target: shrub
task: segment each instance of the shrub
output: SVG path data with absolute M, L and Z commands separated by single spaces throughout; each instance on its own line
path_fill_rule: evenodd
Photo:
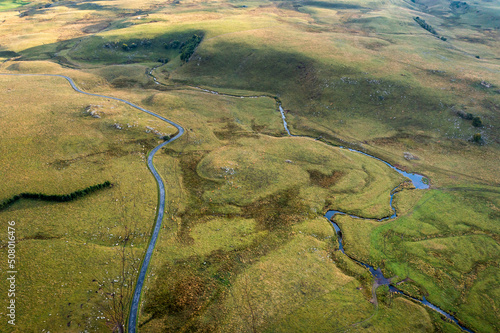
M 473 114 L 464 112 L 465 111 L 460 110 L 458 112 L 457 110 L 457 115 L 463 119 L 470 120 L 472 120 L 474 118 Z
M 480 133 L 477 133 L 473 135 L 472 141 L 476 143 L 482 144 L 483 142 L 483 141 L 482 137 Z
M 478 118 L 477 116 L 472 119 L 472 125 L 475 127 L 482 127 L 483 125 L 481 120 L 479 116 Z
M 164 45 L 164 47 L 167 49 L 175 49 L 179 48 L 181 44 L 180 41 L 176 40 L 174 40 L 167 44 L 166 42 Z

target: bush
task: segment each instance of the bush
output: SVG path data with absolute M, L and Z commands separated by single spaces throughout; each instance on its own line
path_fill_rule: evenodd
M 464 112 L 465 111 L 460 110 L 458 112 L 457 110 L 457 115 L 463 119 L 470 120 L 472 120 L 474 118 L 473 114 Z
M 476 143 L 482 144 L 483 142 L 483 141 L 482 137 L 480 133 L 477 133 L 473 135 L 472 141 Z
M 180 41 L 176 40 L 174 40 L 167 44 L 166 42 L 164 45 L 164 47 L 167 49 L 175 49 L 179 48 L 181 44 Z
M 129 48 L 128 44 L 124 43 L 123 42 L 122 46 L 121 46 L 124 51 L 128 51 L 129 49 Z
M 480 117 L 474 117 L 472 120 L 472 125 L 475 127 L 482 127 L 483 125 L 481 120 Z
M 426 22 L 426 21 L 418 17 L 415 17 L 414 20 L 424 29 L 435 35 L 437 35 L 437 33 L 433 27 L 427 23 Z

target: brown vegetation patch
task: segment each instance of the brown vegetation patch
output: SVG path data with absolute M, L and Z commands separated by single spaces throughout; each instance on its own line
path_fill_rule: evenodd
M 460 36 L 456 36 L 456 39 L 470 43 L 474 43 L 486 45 L 489 45 L 489 41 L 487 39 L 475 37 L 467 36 L 458 35 Z
M 306 98 L 312 100 L 316 99 L 320 99 L 322 92 L 321 85 L 319 79 L 317 75 L 317 71 L 312 62 L 307 62 L 301 61 L 296 67 L 296 72 L 298 79 L 298 84 L 303 90 L 306 95 Z
M 191 191 L 193 203 L 200 204 L 201 202 L 200 198 L 203 194 L 204 190 L 204 186 L 208 181 L 199 176 L 196 169 L 198 164 L 204 156 L 205 152 L 196 151 L 198 152 L 189 153 L 181 157 L 183 168 L 183 178 L 184 188 L 192 190 Z
M 375 41 L 376 42 L 368 42 L 362 43 L 363 47 L 370 50 L 378 51 L 387 46 L 388 44 L 383 42 L 379 42 Z
M 432 139 L 430 136 L 417 134 L 401 133 L 399 133 L 395 135 L 390 137 L 382 137 L 371 140 L 371 143 L 375 145 L 387 145 L 400 143 L 402 140 L 409 139 L 415 143 L 424 144 L 430 143 Z
M 100 155 L 104 155 L 110 157 L 121 157 L 129 154 L 129 152 L 118 145 L 111 145 L 110 149 L 104 151 L 92 153 L 80 156 L 70 159 L 58 159 L 50 163 L 49 165 L 59 170 L 68 167 L 74 163 L 84 160 L 88 158 Z
M 323 188 L 328 188 L 333 185 L 342 177 L 343 173 L 339 171 L 334 171 L 331 175 L 327 175 L 320 172 L 321 171 L 313 170 L 308 170 L 310 181 L 313 184 L 319 186 Z
M 168 316 L 168 320 L 165 321 L 165 325 L 170 329 L 177 330 L 184 326 L 189 319 L 198 311 L 202 308 L 203 303 L 205 302 L 214 286 L 212 282 L 205 278 L 189 263 L 184 261 L 172 265 L 166 265 L 160 274 L 161 285 L 157 285 L 152 291 L 145 306 L 144 311 L 152 315 L 151 319 L 163 318 Z
M 115 88 L 128 88 L 136 86 L 141 86 L 141 82 L 135 79 L 121 76 L 112 80 L 111 83 Z
M 298 189 L 288 189 L 267 197 L 254 203 L 244 208 L 244 214 L 255 219 L 261 227 L 268 230 L 274 230 L 286 228 L 301 221 L 307 216 L 303 216 L 307 210 L 306 206 L 300 201 L 299 196 Z
M 52 161 L 49 165 L 59 170 L 68 167 L 72 164 L 81 160 L 91 157 L 99 155 L 105 154 L 110 151 L 101 151 L 103 152 L 99 152 L 88 154 L 83 156 L 79 156 L 75 158 L 69 159 L 58 159 L 53 162 Z
M 95 24 L 87 26 L 81 29 L 83 33 L 96 33 L 101 31 L 109 27 L 110 26 L 110 22 L 104 21 L 106 22 L 102 22 Z
M 230 119 L 223 119 L 226 123 L 225 127 L 220 131 L 215 131 L 213 132 L 216 137 L 220 140 L 228 140 L 233 138 L 242 137 L 251 137 L 258 138 L 258 135 L 251 133 L 247 131 L 239 125 Z

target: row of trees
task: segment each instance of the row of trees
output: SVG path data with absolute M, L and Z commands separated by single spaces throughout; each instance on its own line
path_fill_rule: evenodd
M 435 35 L 437 35 L 437 33 L 435 29 L 424 20 L 418 17 L 415 17 L 414 20 L 423 28 L 431 33 Z
M 430 25 L 424 20 L 419 17 L 415 17 L 414 20 L 424 29 L 428 31 L 437 37 L 444 41 L 448 40 L 447 39 L 447 38 L 443 36 L 439 37 L 437 31 Z
M 178 40 L 173 40 L 167 43 L 163 44 L 164 48 L 168 50 L 173 49 L 178 49 L 181 54 L 181 61 L 187 62 L 194 52 L 196 48 L 201 42 L 203 38 L 202 36 L 195 34 L 185 42 L 182 42 Z M 142 40 L 139 42 L 133 42 L 129 44 L 123 43 L 121 44 L 121 48 L 125 51 L 130 51 L 136 49 L 140 46 L 148 47 L 152 46 L 152 40 Z M 112 48 L 117 46 L 116 43 L 107 43 L 104 47 Z M 159 59 L 159 62 L 168 62 L 168 59 Z
M 21 199 L 30 199 L 47 201 L 60 202 L 68 202 L 87 195 L 104 188 L 111 187 L 112 185 L 108 180 L 103 183 L 93 185 L 77 191 L 73 192 L 69 194 L 55 195 L 48 195 L 41 193 L 21 193 L 10 198 L 6 200 L 0 204 L 0 210 L 4 209 Z
M 187 62 L 188 62 L 190 58 L 194 52 L 197 46 L 201 43 L 203 37 L 195 34 L 181 47 L 181 60 Z

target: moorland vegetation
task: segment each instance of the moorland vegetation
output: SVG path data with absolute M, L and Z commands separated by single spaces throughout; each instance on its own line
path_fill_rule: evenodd
M 438 313 L 384 287 L 376 289 L 377 305 L 371 303 L 373 279 L 369 272 L 348 257 L 379 267 L 402 291 L 418 299 L 425 298 L 456 317 L 462 325 L 475 332 L 499 332 L 500 256 L 498 223 L 500 206 L 499 173 L 500 80 L 498 75 L 500 7 L 494 2 L 480 0 L 466 5 L 442 0 L 389 1 L 385 0 L 254 2 L 146 1 L 120 0 L 93 2 L 4 1 L 0 7 L 1 73 L 44 73 L 69 75 L 86 92 L 123 98 L 184 126 L 186 134 L 157 153 L 153 163 L 166 184 L 165 216 L 140 302 L 138 331 L 287 332 L 297 331 L 460 332 L 459 326 L 442 319 Z M 0 211 L 1 222 L 16 221 L 19 257 L 18 332 L 47 330 L 52 332 L 117 331 L 125 328 L 133 283 L 150 237 L 157 207 L 157 187 L 146 166 L 146 153 L 176 133 L 176 129 L 117 101 L 78 94 L 61 78 L 0 76 L 1 126 L 0 170 L 6 175 L 0 195 L 2 201 L 23 193 L 70 193 L 109 181 L 114 186 L 64 203 L 20 199 Z M 407 186 L 393 196 L 398 218 L 379 222 L 342 215 L 334 218 L 341 229 L 347 256 L 338 251 L 337 235 L 323 215 L 330 208 L 375 220 L 392 214 L 389 193 L 406 179 L 382 162 L 338 146 L 364 151 L 404 170 L 421 173 L 429 179 L 431 189 L 415 190 Z M 276 102 L 280 101 L 291 133 L 301 137 L 288 137 Z M 446 38 L 446 42 L 423 30 L 417 18 Z M 2 321 L 1 330 L 13 330 Z

